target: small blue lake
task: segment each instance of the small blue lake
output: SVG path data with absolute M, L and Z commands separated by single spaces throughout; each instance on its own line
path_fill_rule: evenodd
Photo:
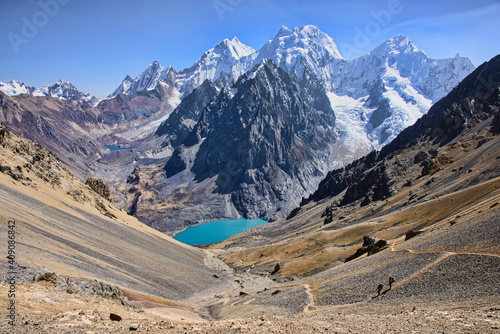
M 106 145 L 108 146 L 104 146 L 112 152 L 119 150 L 127 150 L 131 148 L 129 147 L 124 147 L 116 145 Z
M 190 227 L 175 236 L 174 239 L 189 245 L 199 245 L 220 242 L 232 236 L 243 232 L 254 227 L 255 227 L 269 223 L 267 221 L 259 219 L 252 220 L 246 219 L 239 219 L 237 220 L 220 220 Z

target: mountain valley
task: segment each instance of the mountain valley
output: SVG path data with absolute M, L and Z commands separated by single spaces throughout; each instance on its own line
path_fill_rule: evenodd
M 90 176 L 102 179 L 112 187 L 115 203 L 127 208 L 141 220 L 163 232 L 173 234 L 191 225 L 224 218 L 260 218 L 272 221 L 285 217 L 304 198 L 311 194 L 328 171 L 351 162 L 374 149 L 379 149 L 396 137 L 403 129 L 412 124 L 475 68 L 469 59 L 457 56 L 451 59 L 435 60 L 430 58 L 405 36 L 400 35 L 386 41 L 369 54 L 353 60 L 344 60 L 332 39 L 313 25 L 292 29 L 284 27 L 259 50 L 252 49 L 235 38 L 223 41 L 207 52 L 191 67 L 178 72 L 155 61 L 141 74 L 133 79 L 128 75 L 115 92 L 92 107 L 86 102 L 75 98 L 80 94 L 60 93 L 59 103 L 77 103 L 86 112 L 76 112 L 71 123 L 51 122 L 50 129 L 41 131 L 50 118 L 56 119 L 66 106 L 48 107 L 49 112 L 22 125 L 5 116 L 1 119 L 16 133 L 38 141 L 59 155 L 65 164 L 83 181 Z M 11 95 L 25 93 L 10 98 L 25 101 L 36 91 L 53 91 L 57 89 L 33 89 L 14 81 L 0 88 Z M 255 94 L 254 89 L 269 90 L 280 79 L 282 89 L 273 93 L 288 96 L 284 100 L 262 93 Z M 283 74 L 261 77 L 256 75 L 263 65 L 270 67 L 277 66 Z M 262 102 L 267 110 L 282 110 L 271 119 L 266 119 L 266 113 L 255 114 Z M 105 148 L 112 145 L 130 149 L 110 152 Z M 297 110 L 297 116 L 285 117 L 288 109 Z M 238 147 L 226 141 L 230 135 Z M 234 114 L 235 108 L 241 108 L 239 118 Z M 232 126 L 233 122 L 241 123 L 240 129 Z M 29 135 L 24 129 L 27 125 L 32 128 Z M 260 149 L 263 140 L 268 148 Z
M 17 313 L 16 332 L 95 333 L 140 331 L 178 333 L 193 332 L 216 333 L 263 332 L 299 333 L 396 332 L 497 332 L 500 326 L 500 222 L 500 55 L 475 68 L 467 57 L 433 60 L 404 35 L 391 38 L 368 54 L 352 60 L 343 59 L 333 39 L 312 25 L 293 29 L 283 28 L 258 51 L 233 38 L 224 40 L 206 53 L 192 66 L 179 72 L 154 61 L 139 77 L 126 76 L 118 88 L 104 100 L 91 99 L 68 82 L 37 89 L 15 81 L 0 85 L 0 244 L 7 245 L 11 221 L 15 223 L 15 284 L 10 283 L 9 261 L 0 261 L 0 305 L 5 308 L 13 301 L 8 292 L 15 286 Z M 216 244 L 187 246 L 170 237 L 184 228 L 209 221 L 240 218 L 263 218 L 271 221 Z M 0 333 L 11 331 L 6 318 L 1 319 Z

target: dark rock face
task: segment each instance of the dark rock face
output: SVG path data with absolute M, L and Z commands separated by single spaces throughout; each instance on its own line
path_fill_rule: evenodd
M 373 151 L 373 152 L 364 157 L 357 160 L 345 167 L 329 172 L 325 178 L 321 182 L 317 190 L 307 199 L 303 199 L 301 205 L 303 205 L 311 201 L 319 201 L 328 197 L 337 195 L 351 185 L 356 183 L 360 174 L 372 166 L 378 158 L 380 152 Z
M 369 102 L 369 107 L 378 107 L 372 114 L 370 118 L 370 122 L 373 126 L 375 128 L 379 126 L 383 123 L 385 119 L 391 115 L 391 108 L 389 103 L 386 98 L 384 98 L 382 94 L 386 91 L 385 87 L 380 77 L 373 85 L 369 91 L 370 95 Z
M 164 168 L 164 169 L 166 173 L 166 177 L 169 178 L 183 171 L 187 168 L 187 164 L 186 163 L 182 157 L 183 149 L 179 148 L 174 151 L 174 152 L 172 156 L 167 163 Z
M 181 144 L 193 129 L 195 125 L 198 121 L 203 110 L 208 104 L 217 94 L 217 90 L 212 82 L 207 79 L 202 85 L 197 88 L 190 94 L 184 98 L 180 105 L 171 113 L 168 119 L 159 126 L 155 134 L 158 136 L 166 135 L 161 147 L 169 146 L 176 148 Z
M 384 199 L 392 195 L 390 187 L 392 184 L 391 179 L 386 166 L 383 164 L 362 174 L 360 181 L 348 187 L 345 195 L 340 205 L 346 205 L 362 198 L 364 198 L 362 205 L 366 205 L 373 201 Z
M 266 208 L 257 208 L 257 201 L 268 201 L 270 205 L 288 199 L 294 193 L 302 193 L 307 189 L 310 179 L 321 175 L 320 165 L 324 162 L 329 145 L 335 143 L 335 136 L 332 129 L 335 123 L 335 117 L 324 91 L 313 76 L 306 73 L 303 82 L 304 88 L 297 88 L 298 84 L 285 72 L 270 61 L 262 65 L 257 66 L 253 71 L 241 76 L 231 90 L 223 90 L 203 111 L 197 124 L 184 141 L 183 145 L 177 148 L 165 169 L 170 177 L 184 170 L 187 165 L 182 159 L 182 147 L 191 147 L 200 143 L 191 171 L 195 174 L 195 180 L 199 182 L 215 176 L 218 194 L 230 194 L 233 204 L 245 216 L 266 217 Z

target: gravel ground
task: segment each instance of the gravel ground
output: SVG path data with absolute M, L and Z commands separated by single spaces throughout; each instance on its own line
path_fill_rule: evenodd
M 324 310 L 293 317 L 266 316 L 254 318 L 215 322 L 179 324 L 161 320 L 145 321 L 126 320 L 119 322 L 114 322 L 107 319 L 102 319 L 98 312 L 77 310 L 48 319 L 40 316 L 26 316 L 14 327 L 4 327 L 0 329 L 0 333 L 82 333 L 86 334 L 95 333 L 128 333 L 132 332 L 145 333 L 204 333 L 208 334 L 215 333 L 291 333 L 295 334 L 322 333 L 498 333 L 500 328 L 500 309 L 494 307 L 474 310 L 466 309 L 442 310 L 431 309 L 399 310 L 384 314 L 368 312 L 346 313 L 328 310 Z
M 384 301 L 388 301 L 393 302 L 398 299 L 407 302 L 411 300 L 423 302 L 446 302 L 476 298 L 500 297 L 500 257 L 496 256 L 460 254 L 458 255 L 451 255 L 438 264 L 409 282 L 395 288 L 384 296 Z
M 409 241 L 405 247 L 410 247 L 416 250 L 430 250 L 464 252 L 491 253 L 493 249 L 500 254 L 500 248 L 499 244 L 500 236 L 500 205 L 493 200 L 490 205 L 499 208 L 485 213 L 478 217 L 466 218 L 459 217 L 453 219 L 454 224 L 437 231 L 430 235 L 420 238 L 415 238 Z
M 437 253 L 429 253 L 413 255 L 406 253 L 399 253 L 395 254 L 383 254 L 371 256 L 352 264 L 348 263 L 345 265 L 328 271 L 331 280 L 319 286 L 317 305 L 339 305 L 367 301 L 371 301 L 377 294 L 377 288 L 379 284 L 385 284 L 384 290 L 388 288 L 388 277 L 394 277 L 397 285 L 418 273 L 430 263 L 437 260 L 441 255 Z M 341 276 L 349 273 L 352 273 L 347 276 Z M 363 263 L 365 267 L 359 268 Z M 320 276 L 325 277 L 325 272 Z

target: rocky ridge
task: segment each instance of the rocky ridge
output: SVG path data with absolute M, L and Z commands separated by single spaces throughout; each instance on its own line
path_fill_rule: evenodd
M 150 183 L 144 166 L 138 166 L 128 181 L 133 190 L 129 192 L 129 203 L 136 208 L 134 214 L 163 231 L 171 231 L 180 227 L 164 225 L 173 219 L 172 214 L 182 216 L 187 224 L 198 223 L 210 215 L 214 217 L 237 213 L 245 217 L 264 217 L 270 219 L 287 214 L 293 204 L 289 199 L 301 197 L 311 191 L 329 165 L 329 160 L 335 151 L 336 137 L 334 132 L 335 116 L 326 95 L 313 80 L 296 83 L 280 68 L 269 61 L 241 77 L 231 89 L 224 89 L 204 108 L 199 120 L 165 165 L 162 172 L 156 172 L 156 182 Z M 163 211 L 161 215 L 150 216 L 149 212 L 157 205 L 166 208 L 165 203 L 179 203 L 180 198 L 190 198 L 192 204 L 201 208 L 209 201 L 195 194 L 199 191 L 204 191 L 207 187 L 213 190 L 210 198 L 219 203 L 212 209 L 204 208 L 205 216 L 196 216 L 176 206 L 176 210 Z M 178 187 L 180 179 L 189 182 L 187 188 Z M 316 98 L 311 97 L 309 91 L 316 89 Z M 154 193 L 161 193 L 162 197 L 154 198 Z M 147 210 L 142 204 L 149 201 Z M 145 189 L 141 180 L 149 184 Z

